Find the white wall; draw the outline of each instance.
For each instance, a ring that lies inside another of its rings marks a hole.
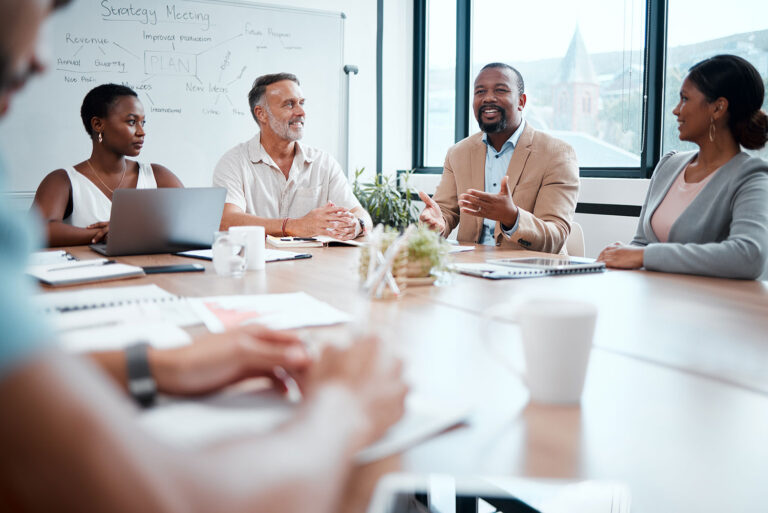
[[[350,89],[350,107],[349,176],[352,177],[355,169],[363,167],[373,172],[376,164],[376,46],[377,0],[324,0],[320,2],[313,0],[272,0],[264,3],[268,3],[276,5],[343,12],[346,16],[344,42],[344,63],[358,65],[359,73],[351,76]],[[307,119],[307,123],[320,123],[323,121]],[[318,98],[312,98],[307,101],[323,101]],[[305,141],[311,145],[312,141]]]
[[[392,175],[399,169],[410,169],[412,164],[413,70],[413,0],[385,0],[384,5],[383,77],[383,126],[382,141],[383,147],[382,170],[385,175]]]
[[[296,7],[340,11],[346,13],[344,59],[346,64],[353,64],[359,66],[359,75],[352,75],[350,89],[350,152],[348,176],[352,178],[356,169],[365,167],[364,179],[372,179],[376,169],[376,100],[377,0],[325,0],[321,3],[314,0],[276,0],[268,3]],[[383,61],[382,172],[387,175],[394,174],[397,169],[410,169],[412,150],[411,126],[412,122],[412,104],[413,0],[385,0],[384,5]]]
[[[344,63],[358,65],[359,73],[351,77],[350,98],[349,176],[352,177],[355,169],[364,167],[366,171],[365,178],[372,179],[376,169],[376,74],[377,0],[325,0],[321,3],[314,0],[273,0],[265,3],[291,7],[345,12]],[[383,88],[383,171],[388,175],[399,169],[409,169],[411,164],[412,45],[413,0],[387,0],[384,5]],[[8,197],[15,208],[27,209],[31,202],[31,196],[25,194]],[[323,121],[307,119],[307,123],[320,123]],[[310,101],[322,101],[322,98],[311,98]]]
[[[635,233],[638,218],[634,217],[585,214],[576,213],[575,219],[582,227],[585,237],[585,255],[595,258],[606,245],[616,241],[629,242]],[[623,205],[642,205],[650,180],[642,179],[626,179],[582,178],[580,187],[579,202],[584,203],[589,203]]]

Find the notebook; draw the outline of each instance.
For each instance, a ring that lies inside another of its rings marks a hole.
[[[175,302],[181,299],[156,285],[148,285],[104,288],[100,288],[63,292],[55,292],[40,294],[35,297],[35,304],[44,313],[62,313],[74,311],[123,306],[144,303],[162,303]]]
[[[34,265],[27,267],[27,274],[50,286],[62,286],[131,278],[145,276],[142,267],[132,266],[101,258],[81,261],[68,260],[57,263],[44,265]]]
[[[457,263],[452,265],[454,269],[464,274],[490,279],[508,279],[570,274],[601,272],[605,270],[605,264],[592,259],[571,257],[566,258],[544,257],[526,257],[518,258],[490,259],[483,263]]]
[[[311,258],[312,255],[308,253],[299,253],[287,251],[270,249],[265,249],[265,261],[270,262],[291,260]],[[177,255],[192,258],[212,261],[212,249],[203,249],[201,250],[193,250],[175,253]]]
[[[59,347],[72,352],[118,350],[138,341],[145,341],[157,348],[171,348],[191,343],[191,338],[182,327],[200,324],[200,320],[185,300],[170,293],[155,285],[103,288],[41,294],[35,297],[36,305],[56,332]]]
[[[166,324],[181,327],[196,325],[202,322],[185,298],[176,296],[155,285],[103,288],[40,294],[35,297],[36,307],[48,320],[59,333],[88,330],[93,334],[96,329],[121,328],[135,332],[136,328],[127,327],[128,324],[140,325],[145,332],[155,325]],[[153,336],[144,337],[151,341],[157,338]]]
[[[319,235],[314,237],[279,237],[268,235],[266,238],[267,243],[275,247],[320,247],[336,245],[363,246],[363,242],[356,240],[341,240],[326,236]]]

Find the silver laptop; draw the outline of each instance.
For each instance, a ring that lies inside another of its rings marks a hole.
[[[89,247],[102,255],[113,256],[142,254],[165,253],[208,248],[212,246],[214,234],[219,228],[225,200],[226,192],[224,188],[160,188],[156,189],[118,189],[113,194],[109,233],[106,243],[94,244]]]

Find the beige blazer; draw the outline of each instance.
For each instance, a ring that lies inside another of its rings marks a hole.
[[[575,210],[579,188],[579,168],[573,148],[565,142],[536,130],[527,122],[514,150],[507,172],[509,186],[512,193],[512,199],[519,208],[519,228],[509,237],[502,232],[498,222],[494,235],[497,245],[513,248],[565,254],[565,242],[570,232],[570,227]],[[461,213],[458,204],[458,195],[470,189],[485,190],[485,172],[486,146],[482,139],[482,133],[477,133],[457,143],[449,149],[446,156],[442,178],[433,197],[441,209],[446,226],[443,236],[449,235],[458,223],[458,241],[476,243],[482,231],[482,218]]]

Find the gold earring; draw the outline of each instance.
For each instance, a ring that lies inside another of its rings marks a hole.
[[[98,137],[99,144],[100,143],[104,142],[103,141],[103,137],[101,132],[99,132]]]
[[[716,130],[714,122],[714,118],[712,116],[709,128],[709,140],[712,142],[716,141],[715,140],[715,130]]]

